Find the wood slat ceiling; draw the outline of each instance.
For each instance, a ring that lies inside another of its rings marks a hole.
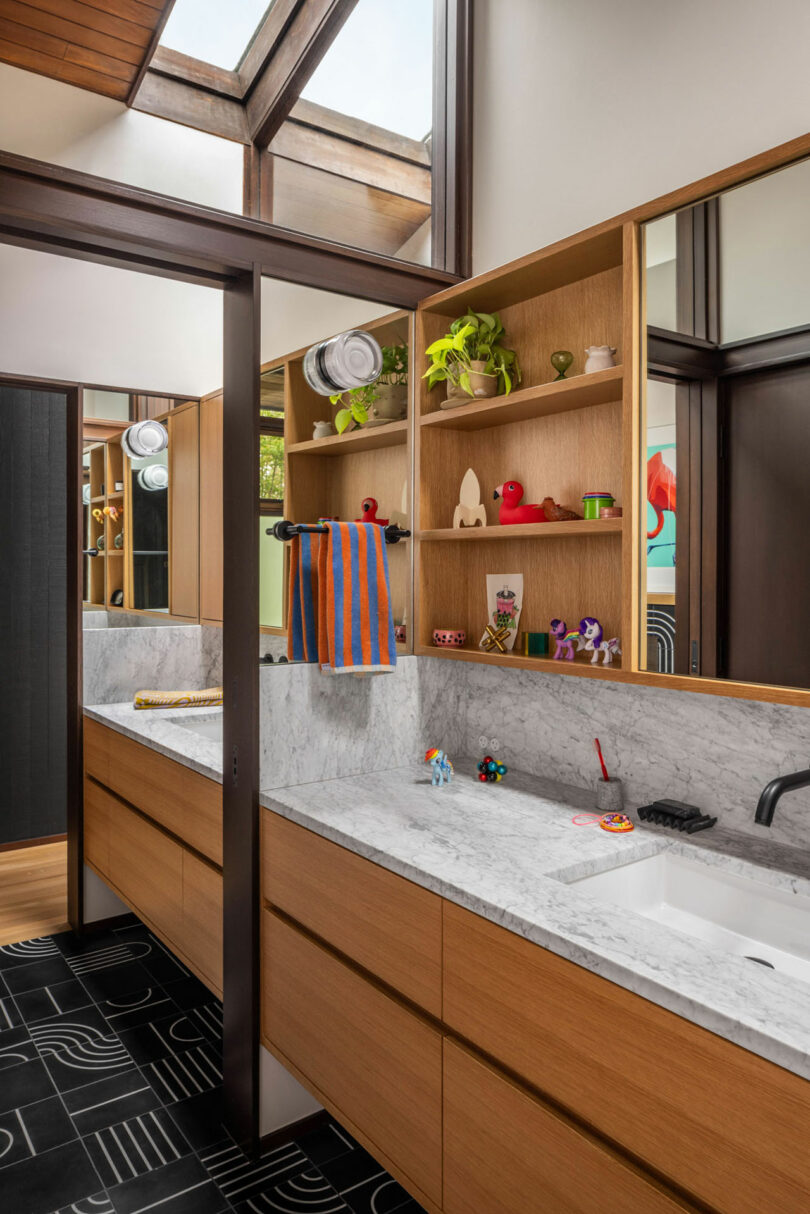
[[[155,44],[174,0],[15,0],[0,0],[0,61],[123,101],[126,100]]]

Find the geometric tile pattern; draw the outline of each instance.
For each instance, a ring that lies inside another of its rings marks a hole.
[[[420,1214],[420,1206],[331,1118],[298,1140],[285,1142],[256,1159],[246,1157],[228,1136],[222,1123],[221,1005],[133,915],[126,925],[78,940],[68,933],[0,947],[0,1211],[4,1214],[266,1214]]]

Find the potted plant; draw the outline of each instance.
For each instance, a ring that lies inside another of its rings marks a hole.
[[[408,363],[408,346],[404,343],[393,346],[382,346],[382,371],[374,386],[376,390],[376,398],[371,407],[371,411],[378,424],[405,418],[407,411]]]
[[[447,334],[431,344],[425,351],[431,362],[423,378],[428,378],[429,388],[440,382],[448,383],[447,400],[455,403],[467,396],[474,398],[483,398],[510,393],[513,385],[521,381],[521,373],[517,354],[503,344],[505,329],[497,314],[479,313],[469,309],[464,315],[453,321]]]
[[[338,434],[344,433],[349,427],[362,426],[368,421],[369,410],[377,398],[376,381],[374,383],[329,396],[331,404],[341,406],[335,416],[335,427]]]

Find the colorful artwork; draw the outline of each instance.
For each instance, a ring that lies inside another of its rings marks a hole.
[[[506,630],[507,634],[503,641],[506,651],[510,651],[514,648],[523,601],[523,574],[499,575],[487,575],[487,603],[488,607],[487,620],[497,630]],[[479,643],[479,647],[484,647],[489,638],[486,630]]]
[[[648,447],[647,472],[647,567],[667,568],[675,565],[676,490],[676,444],[672,442]]]

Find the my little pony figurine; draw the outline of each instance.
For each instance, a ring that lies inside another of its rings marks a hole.
[[[581,620],[579,629],[580,647],[588,651],[593,651],[592,664],[598,664],[599,654],[603,653],[603,665],[605,666],[612,663],[614,654],[622,654],[619,637],[615,637],[608,640],[603,639],[603,630],[598,620],[592,617],[585,617]]]
[[[454,769],[453,764],[443,750],[436,748],[429,748],[425,755],[425,761],[430,763],[432,771],[432,786],[438,787],[451,782]]]
[[[574,644],[580,636],[579,630],[568,630],[565,621],[554,618],[550,623],[550,630],[552,638],[556,641],[556,647],[553,656],[553,660],[573,660],[575,655]]]

